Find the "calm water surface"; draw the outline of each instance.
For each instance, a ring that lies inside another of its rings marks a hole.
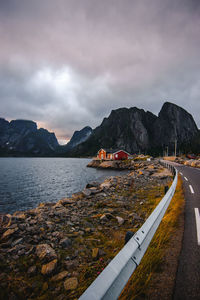
[[[74,193],[82,190],[88,182],[95,181],[101,181],[110,176],[119,175],[119,171],[99,170],[85,167],[91,159],[63,158],[0,158],[0,213],[12,213],[18,210],[25,210],[36,207],[40,202],[55,202],[64,197],[69,197]]]

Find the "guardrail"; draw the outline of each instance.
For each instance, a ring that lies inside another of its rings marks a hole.
[[[178,174],[175,168],[171,169],[173,167],[163,162],[161,163],[169,168],[174,174],[174,179],[172,184],[170,188],[157,206],[142,226],[133,236],[128,242],[113,259],[108,265],[81,296],[80,296],[79,300],[112,300],[117,299],[130,277],[135,270],[139,264],[147,249],[162,219],[167,209],[176,189],[177,181]]]

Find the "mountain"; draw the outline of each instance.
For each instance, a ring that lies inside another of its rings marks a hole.
[[[176,139],[179,147],[185,143],[189,143],[198,133],[198,129],[192,116],[184,109],[170,102],[165,102],[158,116],[155,115],[148,111],[146,113],[143,109],[139,109],[135,107],[131,108],[122,108],[112,111],[108,118],[104,119],[100,126],[94,129],[88,140],[75,147],[72,151],[68,151],[67,155],[72,156],[91,155],[95,155],[100,148],[113,148],[123,149],[131,153],[140,152],[138,151],[147,152],[154,154],[158,154],[162,152],[166,146],[172,151]]]
[[[51,133],[44,129],[43,128],[37,129],[37,125],[35,122],[28,120],[14,120],[10,122],[0,117],[0,155],[5,155],[28,156],[45,156],[54,155],[59,145],[54,133]]]
[[[189,142],[198,132],[198,129],[192,115],[182,108],[172,103],[166,102],[163,106],[156,120],[153,125],[153,140],[155,146],[160,146],[160,143],[167,145],[173,143],[176,139],[180,144]]]
[[[66,151],[70,149],[72,149],[78,145],[84,142],[89,138],[92,133],[92,131],[93,131],[91,127],[87,126],[85,127],[81,130],[79,131],[75,131],[71,139],[68,144],[64,146],[64,148]]]

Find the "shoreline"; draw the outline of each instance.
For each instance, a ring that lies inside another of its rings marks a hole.
[[[0,268],[1,272],[0,279],[0,285],[3,295],[0,296],[5,298],[12,294],[19,299],[35,299],[40,296],[51,297],[58,299],[73,299],[82,293],[89,281],[93,280],[101,271],[123,246],[126,232],[130,230],[135,231],[144,221],[150,212],[145,206],[150,194],[154,198],[163,197],[164,187],[170,180],[170,173],[156,162],[149,164],[143,163],[143,167],[139,166],[137,170],[133,171],[128,174],[111,177],[102,183],[89,183],[82,192],[75,193],[71,198],[64,198],[55,203],[41,203],[37,208],[22,212],[17,212],[5,218],[0,229]],[[16,289],[17,278],[21,278],[21,285]],[[6,286],[8,278],[12,278],[7,288]]]

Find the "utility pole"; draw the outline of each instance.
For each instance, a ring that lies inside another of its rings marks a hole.
[[[176,158],[177,145],[177,140],[175,138],[175,151],[174,152]]]
[[[168,156],[168,146],[167,145],[166,149],[167,147],[166,156]]]

